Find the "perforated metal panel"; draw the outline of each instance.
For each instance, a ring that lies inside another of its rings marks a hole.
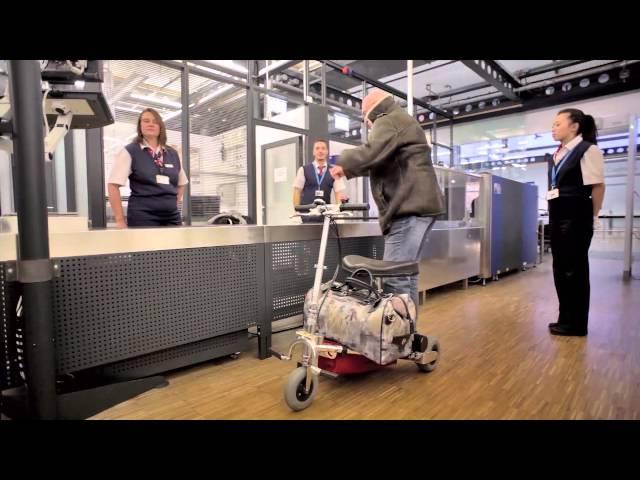
[[[25,383],[22,377],[23,369],[20,367],[22,358],[18,351],[18,347],[22,344],[23,329],[19,319],[16,315],[16,311],[19,295],[19,284],[15,282],[8,282],[6,275],[6,264],[0,264],[0,360],[1,364],[0,381],[0,389],[5,389],[17,387]]]
[[[248,343],[248,336],[246,331],[240,331],[225,335],[216,337],[202,341],[188,344],[109,365],[98,369],[99,374],[111,376],[130,377],[134,378],[152,375],[183,367],[215,358],[246,350]]]
[[[315,273],[314,266],[317,261],[319,250],[320,240],[307,241],[278,242],[267,245],[266,259],[267,263],[267,300],[267,307],[272,313],[272,321],[283,319],[296,315],[302,314],[305,293],[312,287]],[[351,254],[365,256],[382,260],[384,249],[384,237],[365,237],[341,239],[343,257]],[[322,281],[328,281],[333,275],[339,259],[339,251],[336,239],[330,239],[325,258],[326,269]],[[342,270],[338,280],[344,279],[345,274]]]
[[[58,373],[68,373],[132,358],[246,329],[259,318],[259,303],[256,293],[261,286],[259,267],[263,261],[262,249],[257,245],[215,247],[68,258],[60,259],[61,276],[54,281],[54,315],[57,339]]]

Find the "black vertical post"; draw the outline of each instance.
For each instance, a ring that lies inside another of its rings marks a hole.
[[[247,191],[249,224],[257,224],[257,188],[256,143],[256,127],[255,122],[256,114],[259,110],[259,100],[258,93],[254,90],[253,86],[258,73],[258,68],[257,61],[250,59],[247,63],[247,82],[249,87],[247,91],[247,127],[246,131],[247,149]]]
[[[47,212],[58,212],[56,178],[55,165],[54,160],[45,162],[45,184],[46,192]]]
[[[454,144],[453,146],[454,138],[453,130],[454,126],[454,121],[455,120],[451,119],[450,126],[450,148],[451,148],[450,152],[450,156],[449,167],[452,168],[454,167]]]
[[[320,139],[328,141],[328,118],[329,112],[328,107],[311,103],[306,106],[307,123],[305,127],[308,129],[308,134],[305,155],[305,164],[313,162],[313,146],[315,142]]]
[[[190,153],[190,141],[189,100],[189,68],[186,61],[183,61],[181,84],[182,118],[182,162],[185,173],[189,179],[189,183],[185,187],[182,206],[182,213],[184,224],[190,226],[192,222],[191,193]]]
[[[369,198],[369,185],[370,181],[368,176],[363,177],[363,202],[368,204]],[[361,136],[361,142],[364,144],[368,141],[368,127],[366,121],[363,121],[362,131]],[[367,94],[367,84],[364,80],[362,83],[362,98],[363,101]],[[365,219],[369,218],[370,209],[363,214]]]
[[[65,164],[65,177],[67,201],[67,212],[77,212],[76,199],[75,167],[75,151],[73,137],[70,131],[64,138]]]
[[[13,140],[16,157],[15,168],[15,199],[19,230],[18,279],[23,288],[23,311],[25,330],[24,354],[29,414],[38,419],[55,419],[57,415],[56,379],[56,362],[54,328],[51,316],[52,308],[52,273],[49,255],[48,221],[45,182],[45,162],[41,80],[38,62],[34,60],[9,60],[11,90],[11,102],[13,121]]]
[[[88,195],[88,211],[91,228],[106,228],[106,203],[105,184],[104,163],[103,128],[86,129],[86,152]]]

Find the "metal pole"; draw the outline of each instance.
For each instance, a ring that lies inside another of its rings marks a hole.
[[[271,90],[272,86],[272,81],[271,81],[269,68],[270,66],[270,60],[265,60],[266,65],[265,68],[265,80],[264,84],[267,91]],[[270,101],[270,97],[268,93],[264,97],[264,118],[269,121],[271,118]],[[247,68],[249,69],[248,75],[251,76],[251,68]],[[255,84],[259,83],[257,80]]]
[[[57,415],[56,374],[56,361],[54,329],[51,313],[53,309],[51,281],[52,271],[49,255],[48,221],[45,185],[45,162],[41,78],[38,62],[33,60],[9,60],[14,151],[16,155],[15,190],[16,209],[18,216],[19,239],[18,262],[18,280],[22,285],[23,310],[25,330],[25,368],[29,414],[38,419],[55,419]]]
[[[247,197],[248,201],[247,212],[249,219],[248,224],[258,224],[257,213],[257,186],[256,131],[256,117],[259,113],[259,100],[258,93],[254,88],[254,75],[257,75],[257,65],[255,60],[249,60],[247,63],[247,81],[249,88],[247,92],[247,125],[246,129],[247,143]],[[266,101],[267,95],[264,96]]]
[[[624,253],[624,261],[623,280],[628,281],[632,278],[632,266],[633,260],[632,256],[633,234],[634,206],[635,172],[635,167],[637,152],[638,118],[634,115],[630,117],[629,133],[628,162],[626,196],[625,234]]]
[[[434,114],[433,131],[432,141],[433,153],[432,163],[433,165],[437,165],[438,164],[437,155],[437,122],[436,124],[437,118],[437,114]]]
[[[181,93],[182,111],[181,115],[182,125],[182,159],[183,167],[188,178],[191,179],[190,168],[190,143],[189,98],[189,67],[186,61],[183,61],[181,84]],[[187,226],[192,224],[191,193],[191,180],[185,187],[183,198],[182,213],[184,222]]]
[[[303,98],[305,103],[311,103],[312,99],[309,95],[309,61],[304,59],[303,64],[304,68],[303,69]]]
[[[368,204],[369,198],[369,186],[370,182],[369,177],[363,177],[363,202]],[[364,121],[363,124],[361,136],[361,140],[362,144],[366,144],[368,137],[368,127],[366,121]],[[363,101],[367,94],[367,84],[364,80],[362,83],[362,99]],[[369,211],[364,213],[364,217],[367,218],[369,217]]]
[[[326,64],[322,63],[321,70],[321,105],[326,106],[327,97],[326,68]]]
[[[73,135],[67,134],[64,139],[65,163],[65,178],[66,184],[67,206],[67,212],[77,212],[76,201],[76,187],[74,161],[75,157]]]
[[[362,134],[362,143],[366,143],[368,138],[368,126],[366,120],[364,122]],[[367,95],[368,90],[367,85],[367,83],[363,81],[362,84],[362,99],[364,102],[364,99]]]
[[[409,115],[413,116],[414,112],[413,97],[413,60],[407,60],[407,109]]]
[[[103,128],[85,129],[86,162],[89,224],[93,229],[106,228],[107,224],[106,219],[106,200],[105,189]]]
[[[449,165],[452,169],[454,165],[454,157],[453,132],[454,124],[453,120],[451,120],[450,125],[450,149],[451,147],[450,154],[450,161]]]

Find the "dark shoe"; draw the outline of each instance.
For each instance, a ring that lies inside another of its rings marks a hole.
[[[428,346],[428,339],[426,336],[418,334],[414,334],[412,345],[412,350],[413,352],[417,352],[424,353],[426,350]]]
[[[585,328],[585,330],[579,330],[565,325],[557,324],[555,325],[551,324],[549,328],[551,334],[555,335],[564,336],[586,336],[588,332]]]
[[[560,323],[556,322],[552,323],[549,323],[548,326],[550,328],[552,328],[556,326],[560,325]]]

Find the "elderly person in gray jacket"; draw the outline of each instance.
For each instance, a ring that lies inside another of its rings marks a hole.
[[[427,230],[434,218],[445,212],[445,202],[437,181],[424,131],[416,120],[395,103],[391,95],[380,90],[373,90],[362,102],[364,120],[371,129],[367,143],[359,147],[343,151],[336,165],[330,172],[335,179],[345,176],[349,178],[369,175],[373,197],[378,207],[380,223],[385,239],[384,261],[414,261],[419,258]],[[385,279],[385,290],[394,293],[409,293],[414,302],[418,305],[417,278],[400,277]]]

